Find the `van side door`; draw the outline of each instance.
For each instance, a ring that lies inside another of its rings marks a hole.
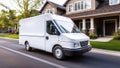
[[[50,21],[46,21],[46,48],[45,46],[46,50],[46,51],[51,52],[52,48],[55,44],[58,44],[59,37],[60,33],[56,27],[55,23],[52,22],[54,21],[48,20]]]

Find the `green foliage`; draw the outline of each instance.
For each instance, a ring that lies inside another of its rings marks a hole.
[[[0,25],[3,30],[5,29],[9,29],[8,28],[12,30],[12,32],[17,24],[18,26],[18,20],[16,15],[16,11],[14,10],[8,10],[10,11],[5,10],[1,10],[0,21]],[[8,30],[8,32],[9,32],[9,31]]]
[[[5,34],[0,34],[0,37],[4,37],[9,38],[18,39],[19,38],[18,34],[12,34],[6,33],[8,34],[3,33]]]
[[[120,40],[120,28],[114,35],[114,39],[119,40]]]
[[[90,39],[96,39],[97,37],[98,36],[94,33],[90,33],[89,35]]]
[[[39,15],[39,11],[35,10],[31,10],[30,13],[30,17],[32,17],[38,15]]]
[[[8,13],[7,15],[8,12],[4,10],[1,10],[0,19],[0,24],[2,28],[3,29],[9,25],[8,20],[9,22],[8,17]]]
[[[97,42],[91,41],[91,44],[93,48],[98,48],[102,49],[113,50],[120,51],[120,41],[118,40],[112,40],[108,42]]]

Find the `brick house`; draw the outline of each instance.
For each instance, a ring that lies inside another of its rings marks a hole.
[[[98,34],[96,35],[100,37],[103,36],[111,36],[120,29],[120,0],[67,0],[63,6],[60,6],[64,8],[65,6],[66,10],[64,11],[63,9],[62,12],[63,14],[61,14],[57,13],[57,12],[61,12],[62,11],[57,10],[56,15],[57,14],[62,15],[64,15],[71,18],[79,28],[82,31],[87,34],[92,33]],[[40,12],[42,13],[44,12],[42,11],[47,9],[44,7],[49,7],[49,5],[46,4],[50,4],[48,3],[50,2],[46,3]],[[53,5],[57,7],[59,6],[55,5]],[[52,7],[48,8],[50,9]],[[54,2],[53,4],[55,4]]]

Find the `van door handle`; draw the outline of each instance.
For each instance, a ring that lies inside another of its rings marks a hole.
[[[47,41],[49,38],[47,35],[46,37]]]

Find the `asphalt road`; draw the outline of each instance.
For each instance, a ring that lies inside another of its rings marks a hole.
[[[80,56],[68,57],[67,59],[60,61],[61,60],[56,60],[53,56],[52,54],[39,50],[35,49],[31,52],[29,52],[25,50],[24,51],[24,46],[22,46],[18,44],[18,40],[16,40],[4,39],[0,38],[0,68],[120,68],[120,57],[109,55],[102,54],[98,53],[90,52],[87,53],[82,56]]]

